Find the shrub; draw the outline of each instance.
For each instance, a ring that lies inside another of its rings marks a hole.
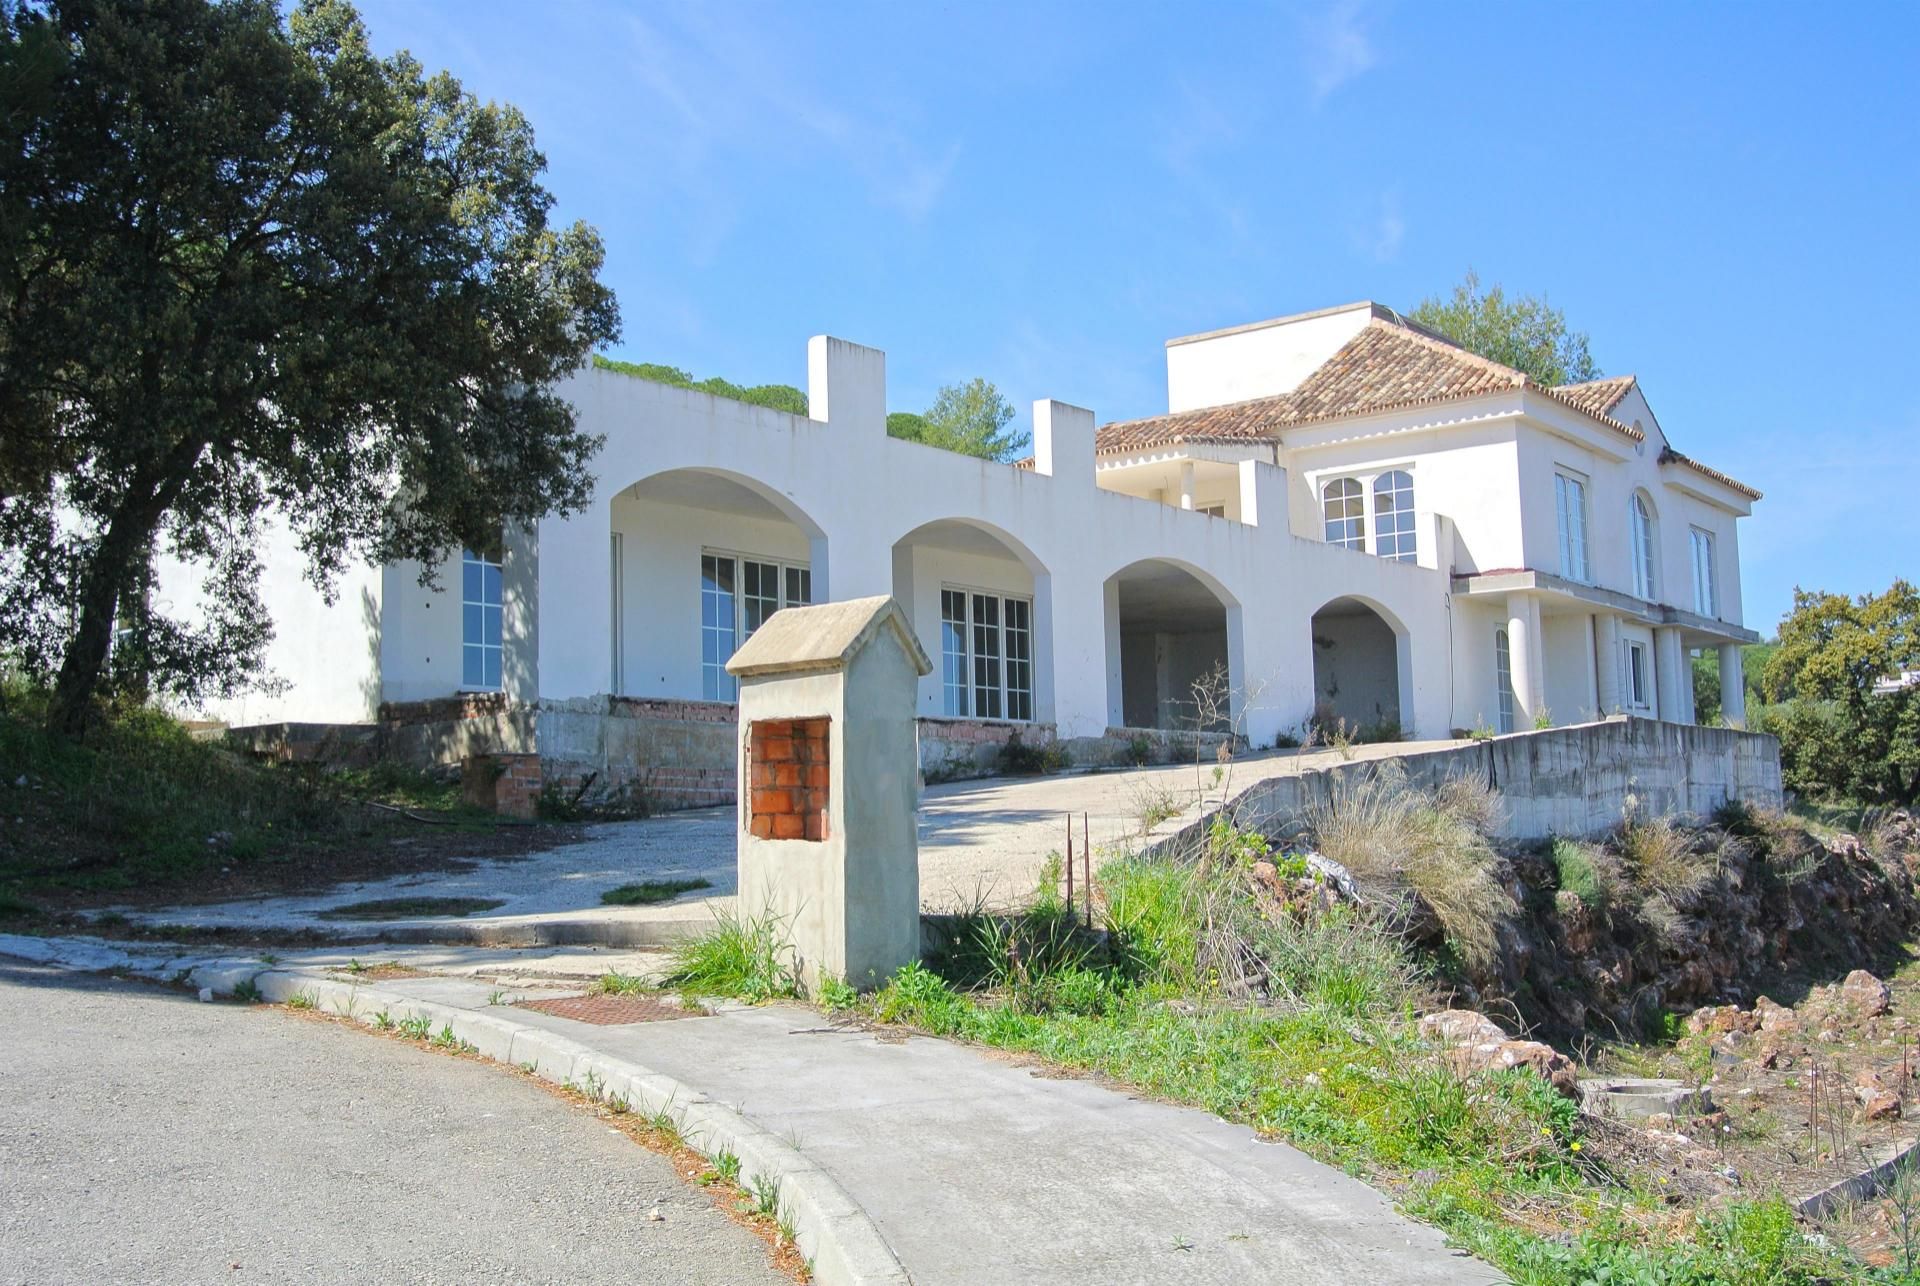
[[[1064,746],[1055,743],[1042,746],[1029,746],[1024,743],[1020,732],[1016,729],[1002,746],[997,757],[998,772],[1003,775],[1035,775],[1061,771],[1070,765],[1071,760]]]
[[[1489,843],[1497,813],[1497,801],[1487,787],[1461,777],[1431,792],[1412,788],[1396,773],[1384,772],[1338,789],[1330,801],[1309,807],[1306,820],[1316,848],[1373,888],[1419,900],[1437,919],[1449,942],[1469,966],[1483,970],[1493,960],[1499,926],[1515,909],[1501,882],[1501,861]]]
[[[1153,748],[1151,740],[1143,734],[1135,734],[1128,742],[1129,761],[1136,766],[1144,766],[1150,761]]]

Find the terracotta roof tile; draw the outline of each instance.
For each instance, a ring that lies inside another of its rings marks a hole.
[[[1566,390],[1544,388],[1519,372],[1413,327],[1376,316],[1351,340],[1288,394],[1103,426],[1098,432],[1095,449],[1104,455],[1193,442],[1226,443],[1275,439],[1285,427],[1445,401],[1528,387],[1592,417],[1637,441],[1645,435],[1584,405]]]
[[[1590,415],[1607,416],[1636,384],[1637,376],[1625,375],[1557,386],[1552,391],[1560,399]]]
[[[1659,459],[1662,464],[1672,463],[1687,467],[1730,488],[1752,500],[1760,500],[1763,494],[1758,490],[1692,458],[1668,446],[1662,450]]]

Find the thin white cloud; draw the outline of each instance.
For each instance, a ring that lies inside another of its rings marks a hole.
[[[1340,87],[1371,69],[1379,59],[1363,20],[1362,0],[1339,0],[1332,7],[1304,22],[1305,60],[1312,102],[1317,107]]]
[[[917,222],[931,213],[945,193],[962,152],[957,140],[937,149],[926,149],[894,123],[894,113],[874,106],[845,105],[829,97],[816,78],[794,68],[812,65],[773,43],[755,27],[739,21],[739,10],[676,10],[681,20],[672,27],[629,17],[634,50],[630,63],[635,87],[664,107],[673,119],[673,148],[683,163],[706,162],[714,152],[785,153],[818,149],[852,171],[865,186],[871,199]]]
[[[1398,257],[1408,230],[1397,192],[1388,192],[1381,197],[1375,212],[1366,218],[1357,221],[1349,228],[1349,238],[1356,252],[1380,263],[1390,262]]]

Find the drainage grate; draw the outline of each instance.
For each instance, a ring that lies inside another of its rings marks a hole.
[[[621,1025],[706,1016],[699,1011],[691,1010],[648,996],[626,995],[581,995],[546,1000],[518,1002],[517,1007],[533,1010],[593,1025]]]

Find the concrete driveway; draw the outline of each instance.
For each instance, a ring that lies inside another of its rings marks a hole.
[[[326,932],[339,935],[506,945],[584,943],[641,947],[666,943],[709,926],[715,913],[731,909],[735,888],[734,809],[730,806],[591,827],[586,841],[519,861],[479,861],[468,871],[419,874],[340,886],[326,893],[123,912],[142,924]],[[1096,860],[1142,842],[1144,815],[1169,810],[1173,827],[1263,779],[1343,761],[1339,752],[1280,751],[1242,757],[1214,779],[1214,762],[1025,778],[998,778],[930,786],[925,790],[919,812],[922,906],[931,911],[1020,904],[1031,896],[1051,854],[1064,852],[1069,815],[1078,853],[1083,829],[1095,846]],[[498,900],[499,907],[467,917],[427,916],[385,922],[321,916],[330,908],[407,896]],[[703,877],[711,887],[653,907],[608,907],[600,894],[631,881]],[[1352,747],[1352,758],[1376,759],[1454,744],[1433,742]]]

